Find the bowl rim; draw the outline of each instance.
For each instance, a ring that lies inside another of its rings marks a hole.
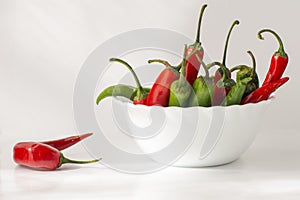
[[[273,96],[269,97],[269,99],[261,101],[257,103],[250,103],[242,105],[238,105],[222,106],[221,105],[217,106],[204,107],[202,106],[184,107],[179,107],[171,106],[165,107],[157,105],[149,106],[141,104],[136,104],[138,105],[133,104],[132,101],[127,101],[123,99],[125,98],[115,96],[115,97],[112,98],[113,100],[123,104],[127,104],[125,105],[128,106],[136,108],[144,108],[149,109],[155,107],[153,108],[158,108],[166,110],[174,110],[178,109],[182,110],[197,109],[202,109],[207,110],[218,109],[222,108],[223,109],[241,108],[246,108],[255,106],[260,105],[265,105],[269,104],[275,100],[276,99],[275,96]]]

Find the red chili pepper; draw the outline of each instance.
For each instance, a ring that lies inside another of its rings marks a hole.
[[[243,99],[241,103],[243,106],[243,104],[252,103],[257,103],[264,100],[267,100],[273,92],[274,92],[280,87],[286,83],[289,79],[289,77],[285,77],[266,85],[265,85],[257,89],[244,98]]]
[[[219,66],[223,65],[223,71],[221,67],[215,72],[214,80],[214,92],[212,98],[212,106],[217,106],[221,104],[230,90],[229,88],[220,87],[219,88],[218,83],[222,78],[225,74],[224,80],[228,79],[226,78],[231,78],[231,73],[225,73],[222,71],[228,72],[227,67],[225,70],[225,66],[220,63],[216,62],[211,64],[219,64]]]
[[[221,87],[215,86],[214,93],[212,100],[212,106],[217,106],[221,105],[225,98],[227,94],[230,90],[226,89]]]
[[[278,51],[274,53],[272,57],[270,66],[267,74],[263,83],[263,86],[278,80],[281,78],[287,66],[288,62],[288,56],[284,50],[283,42],[282,41],[278,34],[276,33],[272,30],[266,29],[262,29],[264,30],[259,31],[258,35],[259,39],[263,40],[262,33],[267,32],[268,32],[275,36],[275,37],[278,41],[279,45],[279,47]]]
[[[116,58],[111,58],[110,61],[113,62],[118,62],[122,64],[129,69],[129,70],[133,76],[136,83],[137,88],[136,95],[133,100],[133,104],[141,104],[146,105],[147,101],[147,98],[148,94],[141,85],[140,81],[139,81],[138,77],[132,67],[126,62],[120,59]]]
[[[170,87],[171,85],[174,81],[179,79],[179,75],[178,68],[173,67],[168,63],[166,61],[158,60],[149,60],[148,63],[158,62],[163,64],[167,66],[166,67],[160,74],[156,80],[150,91],[148,95],[147,101],[147,105],[150,106],[157,105],[167,107],[169,102],[170,92]]]
[[[50,146],[45,144],[32,142],[23,142],[16,144],[14,147],[14,152],[13,157],[15,162],[18,164],[32,168],[39,169],[54,170],[58,168],[63,164],[69,163],[80,164],[85,164],[90,163],[97,162],[101,159],[92,160],[88,161],[77,161],[71,160],[63,156],[63,154],[58,150],[53,147]]]
[[[220,67],[215,73],[214,77],[213,81],[214,79],[214,84],[217,84],[218,81],[221,80],[221,79],[223,75],[222,73],[223,73]],[[228,76],[231,77],[231,73],[229,73]]]
[[[41,142],[41,143],[49,145],[55,148],[60,151],[65,149],[76,144],[77,143],[88,137],[92,135],[92,133],[88,133],[78,136],[73,136],[61,139],[56,140],[48,141]]]
[[[200,13],[198,24],[197,32],[195,42],[194,44],[188,46],[188,47],[185,54],[190,57],[186,60],[186,71],[185,73],[186,79],[192,86],[196,79],[201,65],[201,60],[203,60],[204,55],[204,51],[202,47],[201,48],[200,36],[201,24],[204,11],[207,6],[206,4],[204,5],[203,5],[201,10]],[[190,54],[193,53],[192,55]]]
[[[237,25],[239,25],[239,21],[235,20],[231,26],[227,35],[225,46],[223,54],[223,59],[222,64],[217,62],[211,63],[209,67],[207,68],[210,68],[215,65],[219,65],[220,68],[215,72],[214,81],[215,87],[213,96],[212,101],[212,106],[214,106],[221,105],[224,100],[226,96],[229,92],[231,88],[234,84],[234,82],[231,78],[231,74],[230,70],[226,67],[226,62],[227,52],[229,41],[233,28]],[[220,87],[219,87],[217,83],[221,81],[228,84],[221,84],[224,86]]]
[[[214,91],[212,99],[212,106],[217,106],[222,104],[226,96],[234,85],[235,85],[235,81],[232,79],[231,78],[231,74],[229,70],[222,64],[218,62],[215,62],[210,64],[210,68],[211,67],[217,64],[220,68],[217,70],[216,75],[217,76],[223,75],[222,76],[220,79],[219,77],[214,79],[214,83],[215,87],[214,86]]]
[[[139,104],[143,105],[147,105],[147,96],[146,98],[139,100],[135,100],[134,99],[133,104],[138,105]]]

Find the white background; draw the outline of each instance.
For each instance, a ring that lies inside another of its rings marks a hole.
[[[12,145],[17,141],[28,140],[41,140],[60,137],[76,133],[73,119],[72,102],[73,88],[81,66],[90,53],[101,43],[118,34],[135,29],[153,27],[173,30],[188,36],[194,38],[199,9],[202,3],[208,3],[209,7],[206,11],[203,24],[202,39],[206,51],[213,60],[221,59],[226,33],[233,20],[238,19],[242,22],[233,33],[228,54],[228,66],[243,63],[251,63],[246,51],[250,49],[256,54],[259,75],[262,81],[268,68],[271,55],[278,48],[277,41],[270,35],[266,35],[263,42],[257,39],[256,34],[261,28],[271,28],[277,31],[284,41],[285,48],[290,57],[290,62],[285,74],[291,78],[290,82],[276,93],[276,100],[266,114],[261,132],[268,135],[259,138],[258,144],[281,144],[276,140],[293,141],[293,151],[299,151],[297,144],[299,140],[299,107],[298,103],[300,79],[299,75],[300,30],[297,25],[299,17],[299,1],[289,0],[283,2],[278,0],[255,0],[249,1],[227,0],[188,1],[156,0],[147,1],[129,0],[125,1],[117,0],[106,1],[102,0],[46,0],[42,1],[36,0],[0,0],[0,154],[2,161],[1,166],[15,168],[10,158]],[[284,151],[285,147],[281,146],[279,151]],[[291,145],[287,141],[286,146]],[[296,157],[294,161],[299,163]]]
[[[0,89],[1,93],[0,108],[0,119],[2,132],[8,132],[20,135],[20,139],[30,133],[37,136],[48,135],[58,136],[62,133],[72,133],[74,129],[72,110],[72,94],[75,81],[81,66],[91,51],[104,41],[120,33],[139,28],[152,27],[170,29],[194,38],[197,20],[202,1],[171,1],[167,0],[139,1],[130,0],[124,1],[88,1],[24,1],[20,0],[16,1],[0,0],[0,20],[1,24],[0,39],[0,70]],[[299,97],[298,87],[300,81],[297,77],[299,61],[297,53],[299,49],[299,30],[297,26],[298,5],[297,1],[290,0],[285,3],[268,0],[264,1],[255,0],[251,1],[243,1],[231,0],[215,1],[206,1],[209,6],[205,14],[203,25],[202,40],[207,52],[212,59],[217,60],[222,58],[223,45],[227,30],[234,19],[239,18],[242,24],[233,32],[228,54],[228,66],[243,63],[251,63],[246,52],[250,48],[255,54],[257,59],[259,75],[263,78],[268,68],[270,57],[278,46],[276,40],[268,34],[264,42],[257,39],[256,32],[262,28],[269,27],[274,29],[280,34],[284,41],[286,50],[289,54],[291,60],[285,75],[292,77],[288,85],[277,93],[277,101],[269,111],[265,121],[267,129],[296,129],[300,127],[300,123],[297,123],[299,109],[296,102]]]

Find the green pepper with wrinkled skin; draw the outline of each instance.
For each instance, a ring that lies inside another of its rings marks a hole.
[[[252,79],[252,80],[248,82],[244,96],[248,95],[249,94],[255,90],[259,88],[259,79],[256,70],[256,63],[255,58],[252,52],[251,51],[247,51],[247,52],[250,56],[252,60],[252,68],[245,65],[240,65],[235,67],[230,70],[232,72],[238,70],[239,70],[237,73],[237,79],[242,80],[248,77],[251,77]]]
[[[231,74],[227,67],[222,64],[223,63],[218,62],[214,62],[207,65],[207,68],[210,69],[214,66],[219,66],[219,67],[215,74],[213,82],[214,84],[214,92],[212,96],[212,100],[211,105],[213,106],[217,106],[222,105],[222,103],[224,100],[226,96],[231,89],[236,83],[235,82],[231,77]]]
[[[185,75],[186,67],[186,54],[184,53],[183,58],[182,66],[180,74],[180,78],[172,83],[170,89],[169,106],[185,107],[188,106],[188,102],[191,92],[192,94],[192,89],[191,85],[187,82]],[[187,47],[185,44],[185,50],[183,51],[186,52]]]
[[[116,97],[116,96],[120,97],[124,97],[133,101],[135,96],[137,95],[137,88],[131,86],[120,84],[118,85],[111,86],[103,90],[98,96],[96,102],[97,106],[104,98],[111,97]],[[144,88],[144,92],[145,90],[148,94],[150,90],[149,88],[148,88]]]
[[[235,105],[240,105],[241,101],[247,87],[247,84],[253,79],[250,77],[248,77],[241,80],[238,77],[236,83],[231,89],[225,99],[225,102],[222,104],[226,106]]]

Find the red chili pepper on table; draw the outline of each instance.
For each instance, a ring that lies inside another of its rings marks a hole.
[[[174,81],[179,79],[179,74],[178,70],[179,70],[181,66],[176,67],[172,67],[168,62],[160,60],[149,60],[148,63],[152,63],[157,62],[164,64],[166,67],[159,75],[152,87],[148,95],[147,101],[147,105],[150,106],[156,105],[166,107],[168,106],[170,94],[170,87],[171,85]]]
[[[32,168],[38,169],[53,170],[57,169],[58,168],[62,165],[67,163],[80,164],[84,164],[97,162],[101,159],[92,160],[88,161],[79,161],[71,160],[65,157],[64,156],[60,151],[55,148],[45,144],[33,142],[23,142],[16,144],[13,151],[14,151],[13,155],[14,161],[18,164]]]
[[[259,30],[258,35],[259,39],[264,40],[263,36],[262,38],[262,33],[267,32],[268,32],[275,36],[275,37],[278,41],[279,45],[279,47],[278,51],[274,53],[272,57],[270,66],[267,74],[263,83],[263,86],[278,80],[281,78],[287,66],[288,62],[288,56],[286,52],[284,50],[284,46],[282,41],[278,34],[273,31],[273,30],[268,29],[264,29],[260,31]]]
[[[286,83],[289,79],[289,77],[285,77],[280,79],[263,86],[257,89],[244,98],[243,99],[241,103],[243,105],[249,103],[257,103],[261,101],[267,100],[273,92],[274,92],[280,87]]]
[[[205,5],[207,4],[203,5],[201,10],[200,13],[198,24],[197,32],[196,36],[195,43],[191,45],[189,45],[185,52],[186,56],[190,56],[189,57],[186,62],[186,69],[185,76],[190,85],[194,85],[193,84],[197,77],[201,64],[201,60],[203,60],[204,55],[204,51],[201,45],[200,39],[201,25],[203,14],[207,5]]]
[[[146,105],[147,101],[147,98],[148,94],[141,85],[140,81],[139,81],[138,77],[132,67],[126,62],[120,59],[116,58],[111,58],[110,61],[113,62],[118,62],[122,64],[129,69],[129,70],[133,76],[136,83],[137,88],[136,95],[133,100],[133,104],[141,104]]]
[[[56,140],[48,141],[41,142],[41,143],[52,146],[53,147],[60,151],[65,149],[76,144],[77,143],[88,137],[92,135],[92,133],[88,133],[78,136],[73,136],[61,139]]]

